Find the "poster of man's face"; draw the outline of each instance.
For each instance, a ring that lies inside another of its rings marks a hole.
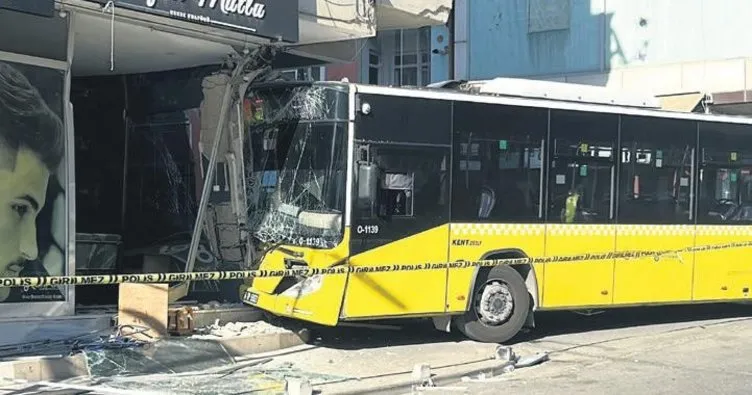
[[[35,66],[0,61],[0,277],[65,275],[65,230],[66,224],[65,203],[61,169],[65,159],[65,130],[62,116],[64,103],[63,93],[64,75],[62,71]],[[57,288],[10,288],[0,287],[0,303],[64,301],[62,292]]]

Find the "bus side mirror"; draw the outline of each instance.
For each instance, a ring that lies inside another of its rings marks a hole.
[[[358,206],[363,209],[369,209],[373,207],[377,204],[379,182],[380,176],[380,169],[376,164],[368,162],[358,163],[358,183],[357,194]]]

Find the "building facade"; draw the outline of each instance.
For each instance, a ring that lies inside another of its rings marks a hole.
[[[375,37],[360,40],[358,54],[353,61],[328,65],[326,76],[328,80],[339,80],[346,77],[349,81],[379,85],[406,86],[424,86],[433,82],[449,79],[449,31],[445,23],[408,29],[391,29],[378,31]]]
[[[409,3],[354,0],[333,2],[326,0],[36,0],[32,1],[0,1],[0,206],[0,278],[173,271],[186,269],[187,241],[190,237],[206,175],[209,154],[218,128],[227,73],[221,71],[228,56],[250,53],[263,44],[274,43],[285,48],[271,65],[293,79],[324,79],[326,74],[323,64],[349,61],[359,53],[354,43],[376,35],[377,18],[391,28],[423,26],[427,19]],[[111,304],[117,300],[117,288],[79,287],[57,284],[46,287],[0,287],[0,329],[5,335],[2,345],[36,340],[32,331],[12,332],[2,323],[33,320],[40,329],[49,316],[74,316],[77,304]],[[201,240],[196,270],[213,270],[240,265],[229,245],[239,232],[231,227]],[[233,214],[227,187],[233,167],[231,149],[225,146],[213,177],[211,227],[227,226]],[[425,8],[442,9],[450,0],[423,1]],[[193,290],[201,292],[222,296],[219,289]],[[85,329],[83,322],[74,326]]]
[[[551,80],[602,86],[657,95],[674,95],[701,92],[711,95],[717,108],[735,101],[746,101],[752,78],[752,43],[732,37],[744,37],[748,17],[752,12],[752,3],[742,0],[514,0],[498,2],[494,0],[457,0],[455,4],[454,77],[458,79],[484,79],[496,77],[515,77]]]

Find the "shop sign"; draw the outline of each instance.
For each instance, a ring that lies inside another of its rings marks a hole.
[[[121,7],[133,10],[215,27],[273,39],[280,39],[285,42],[297,42],[299,33],[298,22],[298,0],[114,0],[115,7]],[[93,0],[100,3],[104,0]]]
[[[6,9],[19,12],[35,15],[46,17],[53,17],[55,10],[55,4],[54,0],[0,0],[0,9]]]

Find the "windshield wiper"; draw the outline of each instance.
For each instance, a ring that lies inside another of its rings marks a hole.
[[[262,262],[268,254],[276,250],[294,258],[299,258],[304,257],[302,253],[288,249],[282,246],[284,239],[280,239],[269,246],[263,250],[258,259],[258,263]],[[258,239],[258,235],[254,235],[257,239]]]

